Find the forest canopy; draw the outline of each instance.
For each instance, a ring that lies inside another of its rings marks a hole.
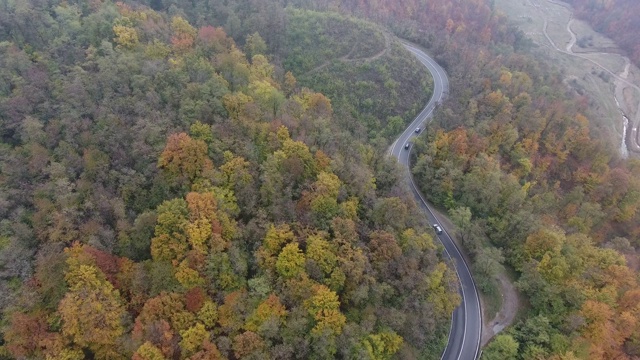
[[[470,256],[480,290],[494,292],[493,276],[504,264],[513,269],[528,304],[519,321],[485,349],[484,357],[512,359],[625,359],[640,355],[640,313],[637,273],[640,213],[640,162],[617,158],[590,121],[589,99],[568,91],[561,73],[537,57],[532,43],[494,10],[489,1],[410,0],[404,1],[201,1],[165,0],[133,1],[4,1],[0,1],[0,294],[2,334],[0,356],[8,358],[335,358],[438,358],[446,340],[450,313],[458,302],[455,275],[402,184],[396,163],[384,156],[389,141],[424,101],[430,80],[383,28],[426,47],[449,72],[450,94],[436,113],[435,122],[413,146],[413,174],[426,197],[449,213]]]
[[[384,138],[382,122],[361,132],[338,119],[329,97],[298,84],[295,76],[273,60],[260,33],[252,32],[238,43],[216,24],[196,24],[176,8],[156,11],[144,5],[95,1],[1,2],[0,32],[0,256],[1,358],[117,359],[356,358],[386,359],[395,355],[436,358],[446,342],[450,314],[459,301],[454,270],[443,261],[441,250],[400,181],[394,161],[385,158],[382,146],[369,144],[369,136]],[[371,29],[374,25],[333,15],[329,17],[310,12],[291,15],[301,22],[324,18],[344,28]],[[395,80],[384,67],[371,59],[371,86]],[[420,75],[412,85],[428,87],[428,77]],[[406,63],[408,74],[418,74],[416,61]],[[407,101],[405,111],[418,109]],[[395,53],[405,50],[394,44]]]

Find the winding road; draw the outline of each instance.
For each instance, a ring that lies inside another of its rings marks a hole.
[[[453,312],[448,344],[441,356],[441,360],[473,360],[478,357],[480,346],[482,323],[482,314],[477,290],[469,269],[460,251],[418,190],[414,182],[409,169],[409,157],[412,145],[409,141],[414,137],[418,135],[415,131],[419,126],[422,130],[429,121],[435,107],[448,93],[449,85],[446,73],[433,59],[412,44],[404,43],[405,47],[430,71],[434,80],[434,89],[432,98],[416,118],[391,146],[389,154],[395,157],[406,169],[410,187],[418,204],[424,211],[431,224],[439,224],[443,231],[438,237],[454,265],[460,281],[460,291],[462,302]],[[409,149],[405,149],[405,145],[409,142]]]

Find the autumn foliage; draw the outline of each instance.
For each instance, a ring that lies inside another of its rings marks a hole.
[[[427,229],[397,180],[386,171],[393,164],[363,138],[355,137],[336,119],[332,102],[326,95],[299,86],[295,77],[271,60],[263,32],[252,31],[243,46],[227,35],[229,29],[187,20],[191,11],[181,12],[178,1],[164,14],[139,4],[99,2],[86,7],[78,2],[0,4],[0,84],[0,159],[0,228],[2,336],[0,357],[38,359],[237,359],[241,358],[356,357],[389,358],[400,352],[439,352],[428,347],[446,336],[451,309],[459,302],[453,269],[445,264]],[[401,215],[387,219],[382,210],[389,203],[404,209]],[[411,318],[397,318],[398,313],[413,313]],[[406,218],[388,227],[398,216]]]
[[[186,180],[193,180],[204,172],[212,168],[212,164],[207,155],[207,147],[203,140],[194,140],[185,133],[178,133],[170,136],[166,146],[160,157],[158,164],[159,167],[165,169],[168,175],[175,179],[186,178]]]
[[[456,278],[412,200],[393,161],[385,157],[388,142],[421,107],[430,90],[424,70],[379,26],[345,16],[349,14],[375,21],[427,48],[448,71],[451,91],[437,109],[435,123],[416,142],[412,152],[414,179],[433,203],[448,210],[471,257],[480,289],[491,291],[491,279],[504,263],[518,272],[517,286],[528,301],[530,312],[485,350],[487,358],[546,359],[625,359],[640,355],[640,292],[632,265],[637,256],[640,191],[637,160],[623,161],[610,152],[589,120],[588,99],[568,93],[561,74],[530,56],[530,43],[485,1],[288,1],[291,7],[339,12],[343,15],[283,8],[282,2],[172,1],[165,14],[136,2],[4,1],[0,7],[0,306],[3,311],[0,357],[47,359],[96,359],[375,358],[437,358],[447,335],[451,313],[460,301]],[[160,9],[168,2],[148,1],[148,5]],[[320,86],[325,94],[303,86]]]

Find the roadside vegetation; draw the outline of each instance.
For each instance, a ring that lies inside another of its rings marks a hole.
[[[382,1],[374,5],[364,2],[342,8],[389,25],[395,32],[426,46],[447,69],[451,84],[451,96],[437,112],[435,122],[418,143],[413,171],[424,192],[437,205],[454,212],[470,213],[466,245],[473,259],[476,275],[490,277],[502,258],[519,273],[517,285],[529,302],[529,313],[483,354],[489,358],[521,359],[542,358],[624,358],[638,355],[640,312],[635,297],[639,290],[634,268],[630,267],[637,255],[640,217],[640,167],[637,160],[620,160],[609,144],[609,138],[590,123],[589,100],[567,92],[562,74],[550,64],[535,58],[530,51],[533,43],[491,8],[489,2],[451,2],[434,0],[427,3]],[[484,238],[490,239],[491,247],[479,246]],[[315,8],[332,5],[320,1]]]
[[[468,220],[466,244],[481,284],[492,275],[502,260],[517,271],[519,278],[516,284],[529,303],[528,313],[483,353],[488,358],[520,359],[543,358],[562,359],[623,358],[638,355],[640,309],[634,299],[639,290],[634,268],[629,267],[627,260],[635,260],[640,218],[640,167],[636,160],[620,160],[609,144],[609,137],[590,123],[589,100],[567,92],[562,74],[550,64],[535,58],[531,52],[532,42],[493,10],[488,2],[451,2],[434,0],[427,3],[382,1],[373,6],[367,2],[342,6],[344,10],[387,24],[398,34],[424,45],[448,71],[451,85],[450,97],[437,112],[435,122],[418,143],[413,171],[424,193],[436,204]],[[331,7],[331,3],[315,2],[314,8]],[[480,246],[484,238],[489,239],[491,247]]]

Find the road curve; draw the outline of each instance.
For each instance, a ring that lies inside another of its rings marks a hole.
[[[432,113],[435,107],[448,93],[449,85],[446,73],[435,61],[417,47],[408,43],[403,44],[430,72],[434,80],[434,90],[432,98],[416,118],[391,146],[389,154],[395,157],[406,169],[411,190],[418,204],[424,211],[431,224],[439,224],[445,230],[438,237],[444,246],[447,254],[454,264],[460,283],[461,305],[457,307],[453,313],[448,343],[441,356],[441,360],[473,360],[478,357],[480,346],[482,323],[482,314],[477,290],[469,269],[460,251],[416,187],[409,169],[409,156],[412,146],[410,139],[418,135],[414,130],[418,127],[422,130],[431,119]],[[409,143],[409,149],[404,148]]]

